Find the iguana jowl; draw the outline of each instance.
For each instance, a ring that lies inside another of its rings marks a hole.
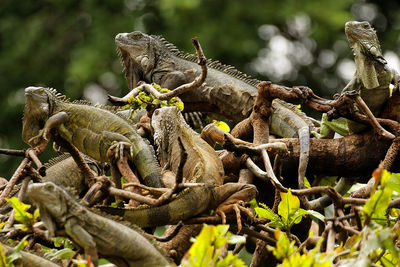
[[[148,35],[137,31],[130,33],[120,33],[114,38],[124,66],[125,77],[129,88],[133,89],[140,80],[150,83],[153,82],[171,90],[182,84],[190,82],[194,79],[196,74],[201,72],[196,56],[183,54],[175,46],[159,36]],[[193,102],[198,109],[194,111],[209,111],[220,114],[229,119],[238,122],[248,117],[251,111],[258,92],[256,87],[259,81],[255,79],[251,79],[231,66],[224,65],[218,62],[209,61],[207,64],[208,72],[205,82],[201,87],[179,96],[188,107]],[[299,164],[299,176],[304,177],[308,160],[309,140],[310,132],[314,130],[314,126],[307,116],[292,105],[282,101],[274,100],[272,105],[273,111],[270,122],[270,132],[281,137],[299,137],[303,156]]]
[[[387,66],[387,62],[383,57],[380,45],[375,31],[368,22],[348,21],[345,26],[345,32],[354,54],[355,63],[356,67],[356,71],[351,81],[345,87],[342,92],[356,90],[375,116],[379,116],[382,110],[384,105],[390,96],[390,85],[392,84],[397,87],[399,79],[398,73]],[[321,138],[333,136],[333,130],[342,135],[346,135],[359,132],[365,128],[365,126],[347,119],[345,124],[343,119],[328,122],[325,115],[322,120],[321,131]]]
[[[169,263],[163,255],[145,238],[141,234],[130,228],[117,222],[94,213],[74,200],[65,190],[51,182],[37,183],[29,185],[27,193],[28,197],[39,207],[41,219],[45,225],[50,236],[53,237],[57,229],[64,229],[69,237],[80,246],[84,249],[86,254],[91,256],[92,261],[96,267],[98,258],[97,252],[118,266],[169,266]]]
[[[31,145],[35,145],[36,138],[46,138],[51,129],[56,129],[60,136],[77,147],[80,151],[96,160],[104,162],[109,161],[107,154],[107,150],[116,142],[128,144],[133,152],[133,161],[145,184],[155,187],[162,187],[159,164],[156,160],[153,148],[141,137],[137,134],[136,129],[121,117],[105,109],[100,108],[85,104],[66,101],[64,96],[59,96],[54,89],[38,87],[29,87],[25,89],[26,103],[24,115],[22,137],[25,142]]]
[[[177,197],[168,203],[157,207],[128,208],[124,209],[108,207],[101,207],[102,210],[112,214],[121,216],[126,220],[143,227],[150,227],[177,223],[181,220],[187,219],[205,212],[211,209],[216,208],[217,213],[225,204],[232,204],[242,201],[248,201],[255,197],[257,193],[257,189],[254,185],[250,185],[235,183],[228,183],[223,185],[223,180],[224,172],[221,160],[218,157],[213,148],[206,143],[201,137],[188,126],[177,107],[165,107],[155,110],[153,115],[151,124],[154,129],[154,138],[157,145],[159,158],[162,165],[169,164],[171,170],[176,174],[180,162],[181,150],[178,139],[179,137],[188,156],[183,168],[183,176],[186,182],[203,183],[206,185],[186,189],[178,194]]]

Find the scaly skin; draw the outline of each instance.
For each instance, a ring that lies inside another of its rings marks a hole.
[[[151,83],[154,82],[160,85],[164,88],[173,89],[185,83],[191,82],[195,77],[196,73],[201,73],[200,67],[196,62],[198,57],[191,55],[183,55],[174,46],[158,36],[153,36],[138,32],[122,33],[117,35],[115,39],[118,50],[124,63],[126,80],[130,89],[136,87],[137,82],[141,80]],[[259,81],[251,79],[247,79],[245,75],[231,67],[223,65],[217,62],[210,62],[207,64],[208,72],[205,83],[199,88],[192,92],[186,93],[180,96],[185,103],[191,103],[191,99],[196,99],[196,106],[200,108],[206,108],[209,110],[222,115],[237,122],[247,118],[251,111],[257,92],[256,86]]]
[[[169,203],[156,207],[147,207],[131,209],[123,209],[107,207],[100,207],[103,211],[123,217],[124,219],[141,227],[151,227],[169,224],[174,224],[205,212],[224,203],[232,203],[236,200],[248,201],[255,197],[257,193],[255,186],[235,183],[230,183],[223,185],[223,178],[224,172],[221,160],[217,156],[213,148],[206,143],[202,138],[187,125],[177,107],[164,107],[155,111],[152,117],[152,126],[154,129],[154,136],[155,142],[158,146],[158,154],[162,165],[169,164],[171,170],[176,174],[180,162],[181,150],[178,139],[179,137],[188,156],[187,160],[183,168],[183,176],[187,182],[204,183],[205,186],[190,188],[186,189]]]
[[[107,259],[119,266],[167,266],[170,264],[155,247],[144,237],[134,230],[117,222],[94,213],[77,202],[65,191],[61,188],[50,182],[44,183],[37,183],[29,185],[27,192],[28,197],[39,207],[41,218],[47,229],[50,236],[54,236],[56,230],[61,229],[65,229],[66,233],[71,239],[85,250],[85,254],[90,255],[93,263],[97,266],[98,258],[97,252]]]
[[[135,128],[128,122],[119,116],[107,110],[84,104],[73,103],[63,100],[63,98],[57,95],[54,89],[38,87],[29,87],[25,89],[25,94],[27,102],[24,115],[22,136],[24,141],[33,147],[38,138],[48,138],[49,130],[56,129],[60,136],[75,146],[80,151],[96,160],[103,162],[109,161],[107,154],[108,149],[116,142],[128,144],[133,152],[132,159],[145,184],[154,187],[162,187],[160,169],[155,157],[152,147],[141,138],[137,133]]]
[[[18,266],[39,267],[44,267],[42,266],[51,267],[59,267],[59,265],[54,263],[49,260],[34,254],[24,251],[19,251],[21,257],[20,260],[16,260],[22,264],[20,265],[15,262],[12,264],[16,264]],[[1,243],[2,248],[6,256],[10,256],[10,254],[14,253],[15,249],[6,245],[3,243]]]
[[[150,83],[155,82],[164,88],[173,89],[182,84],[190,82],[194,79],[196,73],[201,73],[196,56],[190,55],[184,55],[173,45],[160,37],[148,35],[140,32],[121,33],[116,36],[115,40],[119,53],[124,64],[125,77],[129,88],[133,89],[140,80]],[[232,67],[216,62],[209,61],[207,64],[208,70],[206,81],[201,87],[180,96],[186,105],[194,103],[198,109],[194,111],[207,111],[220,114],[236,122],[241,121],[249,116],[258,92],[257,85],[260,81],[248,77]],[[303,156],[300,160],[301,173],[299,175],[304,177],[306,171],[309,139],[310,131],[314,130],[314,126],[305,114],[296,109],[291,108],[291,105],[283,101],[273,100],[274,111],[271,117],[270,133],[283,137],[300,137]],[[196,102],[192,102],[194,98]]]
[[[46,174],[43,178],[43,181],[56,183],[55,184],[64,188],[70,188],[74,190],[78,195],[88,186],[85,182],[85,178],[82,174],[79,168],[71,155],[66,153],[59,156],[50,160],[44,165],[46,168]],[[102,168],[100,165],[100,163],[86,156],[84,156],[85,161],[94,173],[96,177],[97,176],[102,174]]]
[[[386,61],[383,57],[380,45],[375,31],[367,21],[363,22],[351,21],[346,23],[345,28],[345,32],[351,47],[354,53],[355,59],[356,71],[351,81],[345,87],[342,92],[356,90],[375,116],[379,116],[384,105],[390,96],[390,91],[389,87],[391,83],[397,88],[399,78],[397,72],[389,68]],[[322,122],[323,126],[331,129],[331,131],[326,131],[317,137],[321,138],[332,137],[333,131],[343,129],[340,135],[346,135],[359,132],[366,128],[364,125],[347,120],[348,130],[338,125],[344,122],[335,120],[330,122],[323,118]]]

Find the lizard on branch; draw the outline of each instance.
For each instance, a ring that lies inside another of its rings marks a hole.
[[[201,137],[188,126],[177,107],[164,107],[154,111],[151,123],[154,130],[154,138],[155,142],[158,147],[157,152],[162,166],[166,165],[176,174],[179,168],[181,151],[180,139],[183,146],[188,156],[183,168],[184,182],[203,183],[206,185],[186,189],[177,194],[176,198],[166,204],[156,207],[124,208],[100,207],[103,211],[123,217],[124,219],[141,227],[151,227],[170,224],[174,224],[216,208],[216,213],[223,217],[227,207],[231,208],[238,203],[249,201],[256,196],[257,190],[255,186],[246,184],[232,183],[223,184],[223,180],[224,172],[221,160],[218,157],[213,148],[206,143]]]
[[[107,259],[119,266],[125,266],[129,267],[138,266],[168,266],[169,262],[148,240],[136,231],[122,224],[94,213],[74,200],[65,190],[51,182],[31,184],[28,188],[27,195],[39,208],[40,217],[46,227],[50,237],[54,236],[56,230],[65,229],[67,235],[76,243],[85,250],[86,256],[90,255],[91,259],[95,266],[99,265],[97,252]]]
[[[356,71],[351,81],[345,87],[342,91],[342,93],[354,90],[358,92],[374,116],[379,116],[385,104],[390,96],[390,86],[394,85],[395,90],[398,90],[400,77],[396,71],[387,67],[387,62],[383,57],[379,41],[375,31],[368,22],[348,21],[345,26],[345,32],[350,45],[353,51],[355,59]],[[327,115],[323,113],[320,134],[314,133],[318,138],[332,138],[335,131],[344,136],[354,133],[360,132],[366,127],[359,123],[341,118],[336,120],[328,121]]]
[[[78,150],[98,161],[104,162],[108,162],[107,151],[116,145],[122,155],[124,146],[130,147],[131,155],[131,159],[135,165],[145,184],[154,187],[162,187],[160,169],[153,148],[141,137],[137,134],[136,130],[130,123],[114,113],[106,109],[93,106],[80,102],[70,102],[65,100],[65,96],[61,96],[53,89],[38,87],[29,87],[25,89],[26,103],[24,115],[22,137],[24,141],[32,146],[34,146],[38,139],[48,139],[52,128],[64,139],[78,148]]]
[[[159,36],[148,35],[137,31],[130,33],[120,33],[115,38],[116,45],[124,66],[125,77],[130,90],[134,89],[139,81],[150,83],[154,82],[165,88],[172,90],[181,85],[192,81],[201,70],[200,66],[196,63],[198,59],[195,55],[185,54],[179,51],[175,46]],[[250,78],[233,67],[221,64],[217,61],[206,60],[208,72],[204,84],[194,90],[189,91],[179,96],[185,102],[185,111],[201,111],[217,113],[236,122],[242,121],[248,117],[258,94],[257,86],[260,81]],[[283,101],[275,100],[271,103],[273,111],[269,122],[270,126],[270,133],[286,138],[299,137],[302,145],[302,157],[299,164],[299,177],[304,177],[306,172],[309,139],[310,132],[314,130],[314,126],[307,116],[294,106]]]

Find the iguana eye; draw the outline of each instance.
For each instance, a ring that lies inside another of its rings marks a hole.
[[[54,185],[51,183],[46,183],[45,186],[45,190],[49,191],[53,191],[54,189]]]
[[[44,88],[40,88],[39,91],[39,93],[44,93]]]
[[[154,115],[157,116],[159,115],[159,110],[158,109],[154,111]]]
[[[370,26],[368,22],[364,22],[363,21],[362,26],[364,29],[368,29]]]

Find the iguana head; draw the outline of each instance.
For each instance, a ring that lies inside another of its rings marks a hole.
[[[32,201],[32,202],[38,206],[40,213],[41,220],[42,220],[49,232],[50,236],[54,236],[54,232],[56,229],[56,222],[61,222],[65,221],[65,217],[67,213],[67,201],[65,197],[67,194],[63,189],[51,182],[44,183],[34,183],[28,186],[27,195]]]
[[[155,50],[156,42],[154,38],[146,34],[137,31],[129,33],[120,33],[115,37],[115,41],[117,48],[117,50],[120,56],[124,66],[124,72],[129,89],[133,89],[138,84],[139,80],[143,80],[147,82],[151,82],[151,75],[154,68],[156,59]]]
[[[386,60],[383,58],[380,45],[375,31],[368,22],[364,21],[363,22],[352,21],[345,23],[345,32],[351,47],[355,56],[356,69],[359,77],[360,77],[365,88],[370,89],[378,87],[379,83],[377,75],[376,64],[381,66],[387,64]]]
[[[359,52],[363,53],[365,55],[369,55],[385,64],[386,62],[382,55],[380,44],[375,31],[367,21],[360,22],[354,21],[350,21],[345,24],[345,32],[349,42],[355,54]]]
[[[43,127],[45,123],[49,116],[51,107],[50,106],[49,97],[48,93],[45,88],[41,87],[27,87],[25,90],[26,105],[24,111],[23,125],[22,138],[24,142],[29,144],[28,140],[34,136],[36,136]]]

